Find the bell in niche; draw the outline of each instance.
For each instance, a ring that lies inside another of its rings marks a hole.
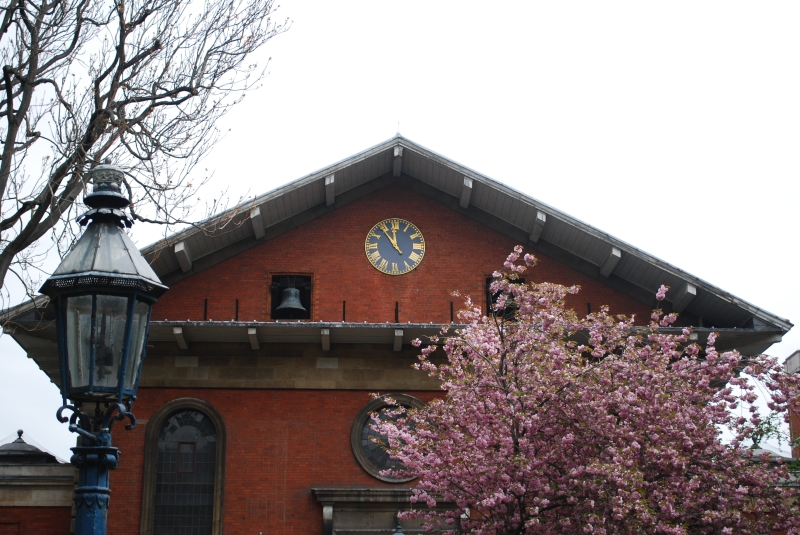
[[[282,292],[282,299],[280,305],[276,308],[276,312],[281,311],[281,315],[294,312],[301,312],[305,314],[306,310],[302,305],[300,299],[300,291],[296,288],[285,288]]]

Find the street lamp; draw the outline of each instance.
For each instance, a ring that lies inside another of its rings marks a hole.
[[[109,500],[109,470],[118,467],[119,450],[111,446],[111,429],[115,421],[129,419],[126,429],[131,430],[136,423],[132,410],[145,354],[151,307],[166,288],[124,231],[134,223],[122,210],[131,203],[121,191],[123,173],[120,168],[106,163],[97,166],[92,172],[93,192],[83,200],[91,209],[78,218],[78,224],[88,226],[73,248],[39,291],[49,296],[56,309],[56,325],[61,381],[62,406],[57,413],[58,421],[69,422],[69,430],[81,436],[80,446],[74,447],[70,463],[79,468],[79,482],[75,489],[75,535],[105,535]],[[84,404],[95,407],[92,417],[82,410]],[[69,418],[63,415],[65,409],[73,412]]]

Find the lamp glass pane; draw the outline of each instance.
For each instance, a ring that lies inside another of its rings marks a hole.
[[[120,366],[124,340],[128,298],[115,296],[97,295],[96,314],[94,385],[101,387],[117,387],[117,379]]]
[[[94,262],[92,269],[98,271],[110,273],[124,273],[129,274],[134,270],[131,261],[131,255],[126,248],[121,236],[125,236],[125,231],[113,225],[89,225],[99,227],[96,251],[93,258]]]
[[[66,331],[70,388],[84,387],[89,385],[90,373],[91,316],[92,306],[92,295],[72,297],[67,299],[66,322]]]
[[[148,303],[137,301],[132,320],[131,340],[126,373],[125,380],[125,389],[131,390],[135,387],[138,374],[140,370],[140,366],[147,327],[147,323],[150,306]]]

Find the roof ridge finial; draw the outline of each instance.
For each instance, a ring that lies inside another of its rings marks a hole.
[[[20,430],[17,430],[18,439],[22,439],[22,436],[24,432],[22,429],[18,429]]]

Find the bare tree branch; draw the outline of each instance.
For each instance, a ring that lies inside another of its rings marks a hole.
[[[260,82],[266,70],[248,60],[266,41],[288,29],[288,24],[273,22],[274,0],[205,0],[201,3],[182,0],[4,0],[0,20],[0,155],[0,287],[4,288],[8,273],[31,286],[36,270],[50,247],[65,253],[75,236],[75,227],[69,222],[91,167],[108,157],[127,170],[132,218],[166,225],[165,231],[176,225],[198,225],[191,220],[198,205],[196,191],[209,177],[190,177],[196,165],[221,137],[214,124]],[[224,232],[238,214],[197,227],[206,232]],[[207,206],[203,220],[222,207],[217,199]],[[41,161],[40,169],[31,168],[30,161]],[[39,241],[49,232],[51,244]]]

